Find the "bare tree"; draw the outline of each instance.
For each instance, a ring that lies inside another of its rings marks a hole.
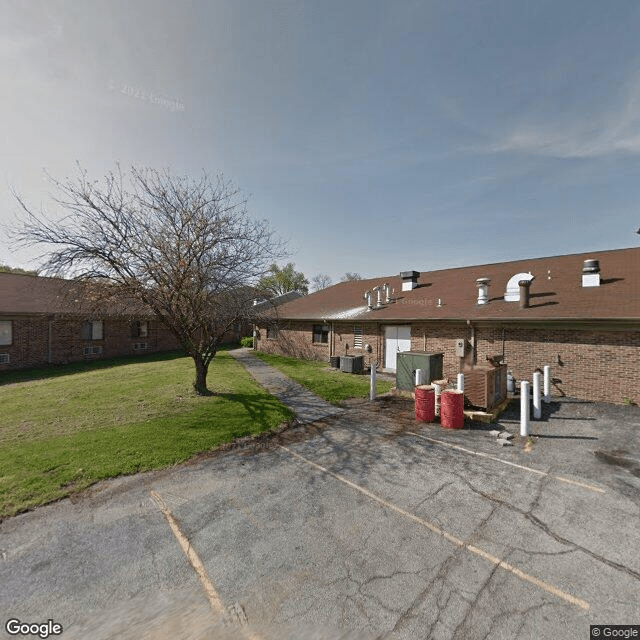
[[[357,281],[362,279],[362,276],[358,273],[347,272],[341,279],[342,282],[353,281]]]
[[[265,221],[252,220],[247,214],[246,203],[237,188],[220,175],[213,179],[204,172],[199,178],[175,177],[168,171],[132,168],[125,176],[119,167],[101,182],[89,180],[85,171],[80,170],[78,177],[61,182],[50,178],[60,196],[53,200],[68,213],[57,221],[43,213],[36,215],[18,194],[14,194],[26,215],[14,232],[18,241],[26,246],[42,245],[46,247],[43,269],[48,274],[72,277],[77,281],[97,283],[91,289],[100,303],[117,301],[122,308],[130,304],[142,305],[173,333],[195,363],[196,373],[194,388],[198,394],[208,394],[206,379],[209,367],[227,331],[242,319],[251,320],[255,284],[267,272],[272,261],[284,255],[283,246]]]
[[[314,291],[319,291],[328,287],[332,285],[332,279],[326,274],[318,274],[312,278],[311,283]]]

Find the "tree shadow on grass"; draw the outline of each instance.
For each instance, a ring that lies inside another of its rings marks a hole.
[[[163,352],[140,356],[123,356],[105,359],[77,362],[61,365],[50,365],[14,371],[3,372],[0,377],[0,386],[17,383],[62,377],[75,374],[104,369],[108,369],[120,366],[138,363],[170,361],[186,357],[184,351],[180,350]]]

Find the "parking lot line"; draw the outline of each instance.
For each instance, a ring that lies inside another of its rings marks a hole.
[[[604,494],[607,491],[597,486],[581,482],[560,476],[556,476],[544,471],[511,462],[488,454],[467,449],[461,446],[425,436],[414,432],[406,432],[407,434],[415,436],[430,442],[461,451],[465,453],[489,459],[507,465],[540,475],[547,476],[563,482],[581,487],[588,490]]]
[[[522,580],[528,582],[549,593],[573,605],[585,610],[589,610],[590,606],[588,602],[565,592],[553,585],[526,573],[514,566],[480,548],[470,544],[458,537],[444,530],[437,525],[415,515],[392,503],[338,474],[282,445],[277,445],[294,457],[332,477],[366,496],[372,500],[420,525],[432,532],[444,538],[458,547],[464,548],[476,556],[481,557],[500,568],[511,573]]]
[[[166,503],[160,495],[151,489],[150,494],[153,500],[160,509],[168,522],[171,529],[201,582],[215,614],[219,616],[223,621],[227,621],[228,617],[224,606],[213,583],[209,577],[206,568],[191,545],[188,539],[181,529],[178,522],[169,509]],[[247,628],[243,626],[243,634],[250,640],[261,640],[260,636],[256,635]]]

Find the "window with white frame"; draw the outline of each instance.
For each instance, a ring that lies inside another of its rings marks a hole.
[[[82,338],[86,340],[102,340],[104,337],[104,329],[102,320],[91,320],[86,322],[85,322],[82,328]]]
[[[0,345],[12,345],[12,320],[0,320]]]
[[[313,335],[312,339],[313,343],[327,344],[328,342],[330,327],[327,325],[313,325]]]
[[[364,332],[363,329],[363,325],[354,325],[354,342],[353,346],[356,348],[362,349],[363,345],[363,336]]]
[[[267,329],[267,339],[277,339],[278,337],[278,328],[275,326],[268,326]]]
[[[148,335],[148,321],[136,321],[132,323],[132,337],[137,338],[146,338]]]

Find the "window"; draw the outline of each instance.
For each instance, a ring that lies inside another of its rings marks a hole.
[[[136,321],[132,323],[132,333],[131,337],[136,338],[140,337],[144,338],[148,336],[148,323],[145,321]]]
[[[0,345],[12,345],[12,320],[2,320],[0,323]]]
[[[147,349],[147,343],[145,342],[141,342],[137,343],[134,343],[133,348],[134,351],[145,350]]]
[[[327,325],[313,325],[313,343],[320,343],[324,344],[328,343],[328,339],[330,327]]]
[[[9,364],[10,362],[10,355],[8,354],[0,354],[0,364]]]
[[[362,349],[363,345],[363,325],[354,325],[354,342],[353,346],[356,348]]]
[[[88,347],[84,347],[83,352],[84,355],[99,355],[103,353],[103,349],[102,346],[92,346]]]
[[[268,326],[267,329],[267,339],[277,339],[278,337],[278,328],[274,326]]]
[[[82,329],[82,338],[86,340],[102,340],[104,336],[103,327],[103,320],[86,321]]]

